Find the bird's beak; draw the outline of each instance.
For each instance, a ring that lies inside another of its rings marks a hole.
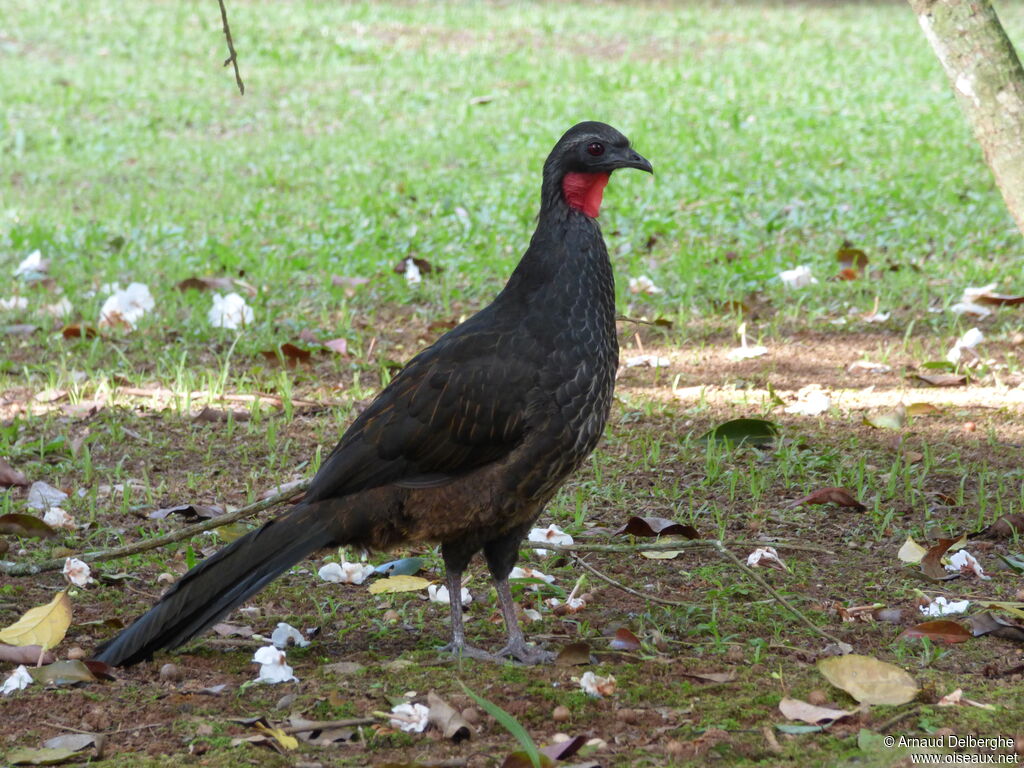
[[[653,168],[650,162],[638,153],[631,149],[626,148],[623,152],[621,157],[617,163],[620,168],[633,168],[653,174]]]

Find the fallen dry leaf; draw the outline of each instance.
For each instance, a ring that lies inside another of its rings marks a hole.
[[[615,650],[626,651],[633,651],[641,649],[641,643],[634,633],[625,627],[621,627],[616,632],[610,643],[610,647]]]
[[[8,462],[0,457],[0,488],[13,487],[27,487],[29,484],[25,475],[11,466]]]
[[[71,604],[65,591],[61,591],[47,604],[30,609],[19,620],[0,631],[0,642],[8,643],[15,646],[38,645],[48,650],[60,643],[71,623]]]
[[[930,385],[936,387],[949,387],[962,386],[967,383],[967,376],[956,374],[914,374],[913,377]]]
[[[793,508],[807,504],[826,504],[830,503],[853,508],[858,511],[866,511],[866,506],[857,501],[849,491],[839,487],[826,487],[818,490],[804,497],[789,503],[786,507]]]
[[[642,517],[634,516],[629,518],[626,524],[614,531],[613,535],[631,535],[641,537],[655,537],[663,535],[678,535],[690,539],[699,539],[700,535],[694,527],[663,518],[657,517]]]
[[[891,664],[860,654],[849,654],[818,660],[817,666],[822,675],[833,685],[847,692],[860,703],[895,705],[907,703],[917,695],[918,688],[912,677],[902,669]]]
[[[964,642],[972,638],[972,633],[959,623],[949,620],[935,620],[921,623],[905,630],[899,637],[914,638],[922,638],[926,637],[934,641],[938,641],[950,644]]]
[[[33,665],[37,664],[40,660],[45,664],[52,663],[55,659],[54,654],[48,651],[43,652],[42,647],[38,645],[12,646],[13,645],[0,644],[0,661],[14,664]]]
[[[472,738],[473,729],[458,710],[452,707],[434,692],[430,691],[427,697],[427,702],[429,710],[427,715],[429,722],[443,734],[445,738],[457,743]]]
[[[955,539],[941,539],[927,551],[920,563],[921,571],[927,577],[934,580],[947,580],[958,575],[948,573],[941,562],[942,557],[952,548],[962,547],[966,542],[966,535]]]
[[[786,697],[779,702],[778,709],[788,719],[801,721],[813,725],[817,725],[825,723],[831,723],[854,714],[854,711],[841,710],[814,705],[798,699]]]
[[[377,580],[371,584],[368,591],[372,594],[399,593],[402,592],[419,591],[427,588],[432,582],[427,579],[421,577],[405,575],[397,575],[386,578]]]

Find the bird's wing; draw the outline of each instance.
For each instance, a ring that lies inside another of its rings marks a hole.
[[[456,329],[413,359],[351,425],[319,470],[306,497],[312,501],[390,484],[412,487],[439,485],[507,455],[524,437],[528,392],[537,385],[538,369],[529,349],[524,356],[507,354],[506,334],[492,329]]]

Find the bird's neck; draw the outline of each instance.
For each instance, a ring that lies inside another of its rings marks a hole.
[[[610,178],[611,173],[594,173],[570,172],[559,175],[548,170],[545,176],[542,191],[542,204],[541,217],[563,218],[575,214],[580,214],[593,220],[599,215],[604,191]]]

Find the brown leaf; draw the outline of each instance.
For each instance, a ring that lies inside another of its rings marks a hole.
[[[406,257],[399,261],[393,268],[394,272],[398,274],[405,274],[408,262],[412,261],[422,274],[429,274],[433,272],[438,272],[442,271],[442,267],[436,267],[430,262],[425,259],[417,257]]]
[[[958,538],[941,539],[927,551],[920,563],[921,571],[929,578],[935,580],[947,580],[958,575],[947,572],[942,564],[941,559],[952,546],[966,538],[962,536]]]
[[[115,680],[114,669],[112,666],[104,662],[96,660],[85,660],[81,663],[98,679],[103,680]]]
[[[926,637],[935,641],[940,641],[950,644],[964,642],[970,639],[972,635],[967,629],[957,622],[949,620],[935,620],[921,623],[905,630],[899,637],[915,638]]]
[[[1024,304],[1024,296],[1017,296],[989,293],[983,293],[974,297],[973,302],[978,304],[987,305],[999,306]]]
[[[224,277],[189,277],[179,282],[176,287],[180,291],[193,290],[204,291],[208,290],[227,291],[233,290],[233,282],[230,278]]]
[[[21,537],[50,538],[58,535],[55,530],[41,519],[30,515],[12,513],[0,516],[0,533],[13,535]]]
[[[836,257],[841,269],[840,274],[840,278],[848,280],[857,278],[864,272],[869,262],[867,255],[863,250],[846,246],[842,246],[837,252]]]
[[[206,406],[192,419],[197,422],[218,423],[226,422],[231,418],[238,422],[248,421],[250,417],[249,411],[234,411],[214,408]]]
[[[64,338],[68,339],[73,338],[95,338],[99,333],[93,328],[89,326],[82,326],[74,324],[63,327],[61,332]]]
[[[990,634],[994,636],[1024,644],[1024,628],[1000,618],[988,611],[968,617],[972,630],[972,634],[976,637]]]
[[[939,387],[947,387],[962,386],[967,383],[967,376],[955,374],[914,374],[914,377],[932,386]]]
[[[702,682],[722,684],[732,682],[736,680],[736,673],[732,670],[725,672],[717,672],[705,673],[681,671],[677,673],[684,677]]]
[[[569,644],[563,647],[558,653],[554,663],[561,666],[572,666],[590,664],[590,659],[591,649],[588,643],[582,641]]]
[[[1001,516],[996,522],[979,532],[971,534],[969,538],[981,538],[1004,539],[1012,538],[1017,535],[1024,535],[1024,513],[1014,513]]]
[[[787,505],[788,509],[807,504],[823,504],[832,503],[840,506],[851,507],[858,511],[866,511],[866,506],[857,501],[848,490],[838,487],[826,487],[818,490]]]
[[[641,649],[641,641],[637,638],[635,634],[625,627],[621,627],[616,632],[614,637],[610,642],[610,647],[615,650],[626,651],[633,651]]]
[[[517,751],[508,755],[502,763],[500,768],[533,768],[533,763],[527,753],[522,751]],[[554,762],[545,754],[541,753],[541,768],[553,768]]]
[[[918,402],[906,406],[906,414],[913,416],[917,416],[941,414],[943,410],[932,404],[924,402]]]
[[[699,539],[700,535],[694,527],[663,518],[657,517],[643,517],[633,516],[622,527],[615,531],[613,535],[630,535],[642,537],[655,537],[663,535],[679,535],[689,539]]]
[[[588,738],[583,735],[578,735],[571,739],[539,748],[540,753],[555,761],[566,760],[576,754],[587,742]]]
[[[14,468],[4,459],[0,458],[0,487],[10,487],[14,486],[25,487],[29,484],[24,474]]]
[[[278,350],[265,350],[260,352],[264,358],[271,362],[275,362],[281,359],[290,367],[295,367],[301,363],[308,363],[311,357],[312,352],[287,342],[280,345],[279,351],[282,358],[278,357]]]
[[[433,725],[448,739],[456,743],[472,738],[473,730],[469,723],[464,719],[460,712],[452,707],[434,692],[430,691],[427,698],[428,710],[428,721]]]
[[[0,661],[6,662],[14,664],[35,665],[40,661],[41,649],[40,645],[13,646],[4,644],[0,644]],[[42,656],[42,663],[47,664],[52,663],[55,659],[54,654],[47,650]]]

